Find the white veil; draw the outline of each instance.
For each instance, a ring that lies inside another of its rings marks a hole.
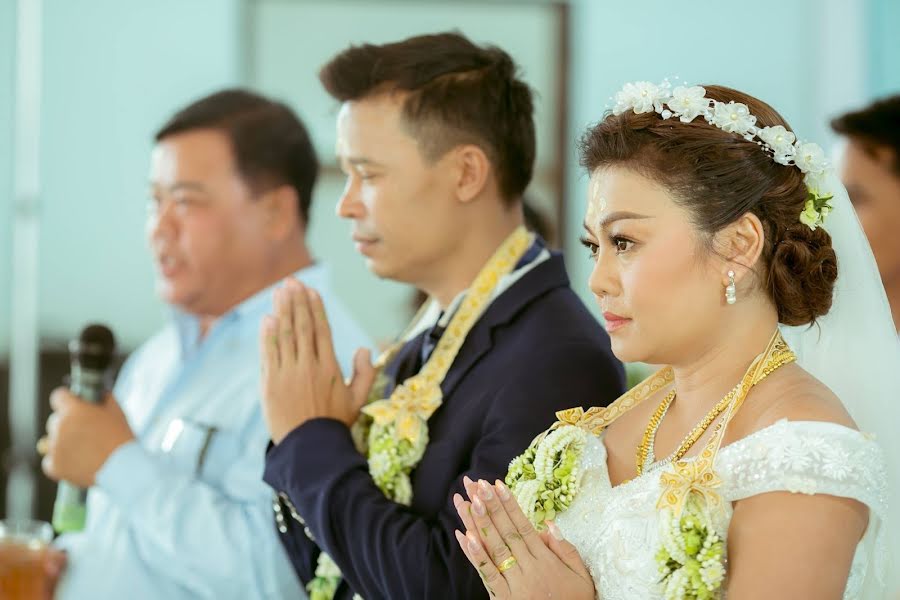
[[[889,593],[900,594],[900,453],[900,339],[897,335],[886,296],[872,252],[845,190],[833,172],[829,172],[828,190],[834,190],[833,208],[824,227],[831,235],[838,262],[838,273],[832,309],[812,327],[781,327],[783,335],[797,355],[799,364],[830,388],[842,401],[861,430],[875,435],[886,456],[889,496],[885,522],[881,522],[872,510],[869,527],[878,527],[874,560],[869,564],[862,599],[886,598],[885,587]]]

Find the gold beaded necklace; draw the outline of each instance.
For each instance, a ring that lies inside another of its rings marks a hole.
[[[662,421],[675,398],[676,394],[673,389],[663,400],[652,416],[643,435],[641,443],[637,450],[637,470],[639,476],[653,463],[653,449],[655,438]],[[714,421],[730,405],[739,388],[735,388],[720,400],[684,438],[678,448],[667,458],[660,463],[664,464],[680,460],[703,435]]]
[[[742,386],[740,383],[721,399],[684,438],[677,449],[661,463],[666,464],[680,460],[696,443],[703,435],[714,421],[731,405],[735,398],[741,391]],[[653,462],[651,458],[656,435],[663,419],[676,396],[676,391],[672,390],[662,401],[654,412],[649,421],[636,452],[636,464],[638,476],[642,474]],[[780,367],[795,360],[794,354],[788,349],[773,357],[754,381],[752,385],[757,384]]]

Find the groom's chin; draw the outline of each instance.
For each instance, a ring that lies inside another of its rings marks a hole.
[[[366,257],[365,262],[366,266],[369,271],[380,279],[395,280],[397,279],[396,269],[391,268],[390,264],[376,258]]]

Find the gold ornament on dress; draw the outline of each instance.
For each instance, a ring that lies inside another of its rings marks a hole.
[[[724,418],[719,422],[711,438],[699,455],[693,460],[678,460],[672,463],[672,471],[664,470],[660,477],[664,490],[657,504],[658,509],[670,508],[679,516],[690,493],[699,493],[706,501],[707,510],[721,506],[721,497],[711,491],[719,485],[719,478],[714,469],[715,458],[720,447],[728,424],[747,397],[752,387],[783,366],[796,360],[796,356],[783,339],[779,331],[776,331],[764,352],[753,362],[740,383],[729,395],[734,394]]]

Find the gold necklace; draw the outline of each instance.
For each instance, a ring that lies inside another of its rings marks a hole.
[[[675,451],[663,463],[676,462],[681,459],[700,438],[721,413],[732,403],[745,386],[742,382],[725,395],[689,433]],[[647,459],[651,452],[655,437],[662,420],[675,397],[674,389],[664,399],[651,417],[636,453],[637,472],[640,476],[645,470]],[[774,347],[761,369],[752,380],[746,390],[745,395],[749,392],[749,388],[757,384],[779,368],[795,360],[795,355],[776,332],[773,342]],[[716,429],[717,434],[721,428],[721,424]]]
[[[637,456],[636,461],[638,474],[641,474],[648,458],[649,450],[652,445],[657,430],[663,417],[676,397],[676,393],[674,389],[664,397],[659,405],[652,415],[643,435],[642,440],[637,449]]]
[[[674,462],[682,458],[707,430],[715,420],[728,406],[733,400],[739,388],[734,388],[715,405],[704,417],[683,439],[679,446],[663,463]],[[647,467],[648,458],[652,453],[656,435],[661,423],[676,395],[674,389],[661,403],[650,420],[637,450],[637,471],[639,476]]]

